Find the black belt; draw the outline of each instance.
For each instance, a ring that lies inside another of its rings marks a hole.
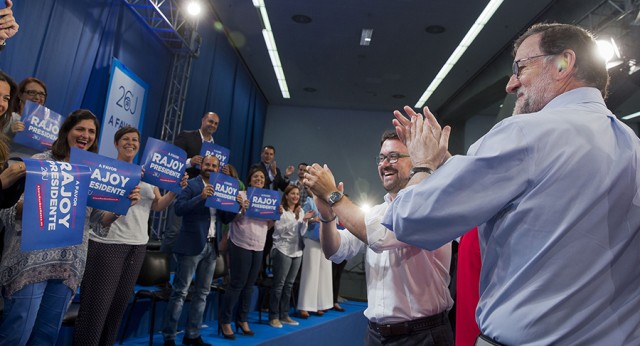
[[[383,337],[389,337],[409,334],[413,332],[425,330],[446,324],[448,318],[446,312],[443,312],[436,315],[426,317],[414,320],[390,324],[380,324],[369,321],[369,327]]]

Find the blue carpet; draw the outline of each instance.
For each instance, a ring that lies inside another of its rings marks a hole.
[[[267,313],[262,313],[263,323],[258,324],[258,312],[252,312],[249,317],[249,325],[256,335],[251,337],[236,334],[236,340],[228,340],[217,334],[217,325],[211,325],[214,321],[205,321],[209,326],[203,329],[201,334],[204,341],[216,345],[242,346],[251,345],[303,345],[307,346],[320,345],[361,345],[363,340],[366,327],[366,319],[363,314],[367,302],[349,302],[340,303],[346,312],[327,311],[322,317],[313,315],[305,320],[294,316],[293,318],[301,323],[298,327],[285,325],[280,329],[270,327],[267,323]],[[128,346],[139,345],[148,345],[148,337],[127,338],[123,344]],[[161,333],[155,333],[154,338],[154,345],[163,345],[163,339]],[[179,346],[184,334],[180,332],[175,339]]]

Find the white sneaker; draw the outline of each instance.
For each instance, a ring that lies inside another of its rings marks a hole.
[[[277,328],[283,328],[283,326],[279,319],[273,319],[269,321],[269,325],[272,327]]]
[[[294,320],[289,317],[280,320],[281,324],[285,324],[294,326],[298,326],[299,324],[299,322]]]

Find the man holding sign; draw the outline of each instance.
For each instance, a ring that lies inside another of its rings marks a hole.
[[[213,135],[217,130],[219,123],[219,116],[213,112],[207,112],[202,116],[200,129],[193,131],[184,131],[179,134],[173,143],[187,152],[187,159],[186,163],[187,167],[187,172],[190,178],[196,177],[200,173],[200,169],[196,167],[201,164],[203,160],[203,156],[200,155],[202,144],[206,142],[214,143]]]
[[[219,123],[219,116],[213,112],[206,112],[201,119],[201,125],[200,129],[192,131],[184,131],[179,134],[174,141],[174,145],[184,150],[187,154],[186,165],[186,171],[190,178],[197,177],[200,173],[200,168],[203,158],[200,151],[204,142],[214,143],[213,135],[217,130]],[[174,205],[170,205],[167,214],[167,224],[162,239],[162,251],[171,253],[181,227],[181,218],[176,215]]]
[[[214,194],[213,186],[209,182],[210,173],[219,171],[219,160],[214,156],[207,156],[202,160],[200,175],[189,180],[187,186],[178,197],[175,203],[175,211],[178,216],[184,217],[184,222],[174,246],[173,251],[177,258],[177,264],[171,296],[166,309],[163,329],[164,345],[174,346],[177,326],[192,279],[195,273],[196,289],[192,299],[185,333],[182,343],[186,345],[210,345],[202,341],[200,334],[200,327],[213,275],[218,249],[218,238],[216,234],[216,210],[205,206],[206,199]]]

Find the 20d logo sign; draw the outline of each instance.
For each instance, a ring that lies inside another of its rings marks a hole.
[[[123,93],[117,101],[116,100],[116,105],[131,113],[131,114],[135,114],[137,107],[138,103],[138,99],[137,95],[132,106],[132,100],[134,97],[133,93],[125,88],[124,86],[119,86],[118,90],[119,90]]]

